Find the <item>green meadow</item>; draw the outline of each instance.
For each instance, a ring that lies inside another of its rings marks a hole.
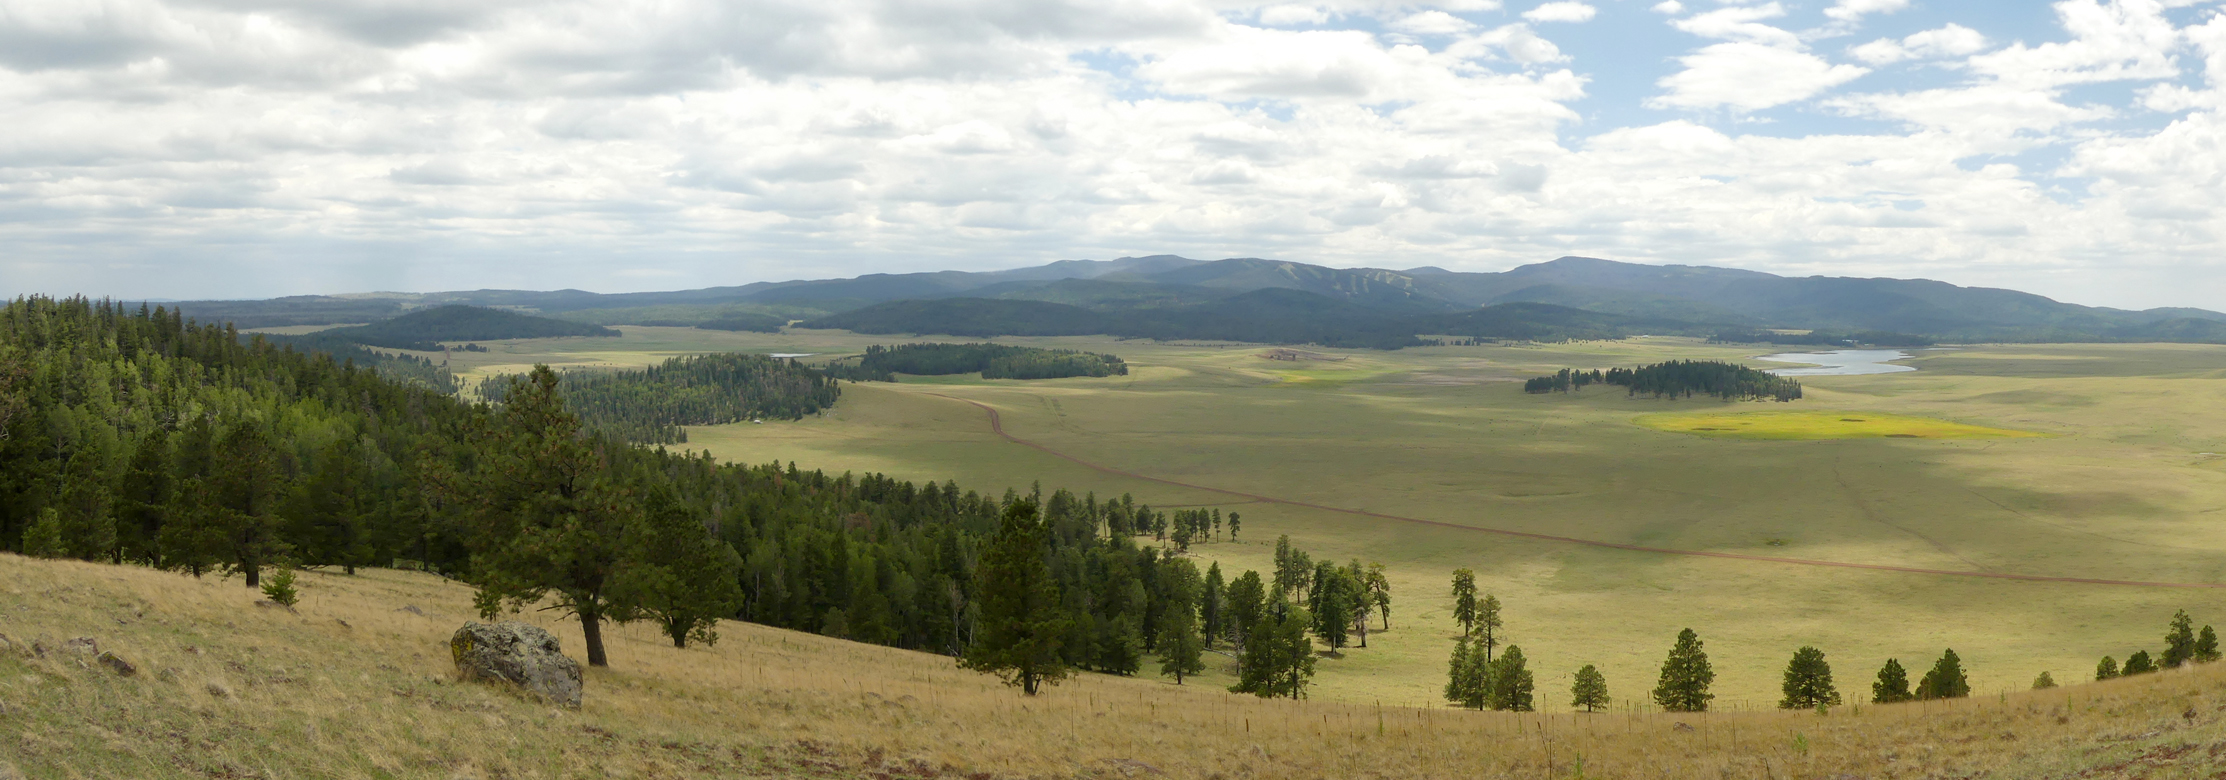
[[[835,409],[814,419],[691,429],[689,445],[727,459],[943,480],[990,492],[1040,483],[1164,506],[1216,506],[1243,513],[1242,537],[1193,547],[1193,554],[1235,572],[1266,568],[1280,533],[1319,559],[1383,561],[1395,580],[1392,628],[1319,665],[1317,698],[1424,705],[1437,702],[1453,634],[1446,579],[1464,566],[1505,603],[1509,637],[1531,658],[1543,706],[1565,708],[1572,671],[1597,663],[1619,702],[1644,701],[1675,632],[1690,625],[1707,641],[1723,706],[1771,707],[1784,662],[1799,645],[1822,647],[1848,697],[1865,699],[1876,668],[1890,656],[1919,672],[1949,646],[1962,655],[1977,693],[2023,688],[2044,669],[2062,682],[2089,678],[2098,657],[2156,649],[2175,608],[2226,628],[2226,593],[2217,589],[2009,580],[1634,551],[1490,533],[1492,529],[1662,549],[1965,572],[2175,583],[2226,583],[2226,346],[2187,345],[1999,345],[1919,352],[1907,374],[1803,378],[1808,398],[1789,404],[1631,398],[1611,386],[1570,394],[1524,395],[1519,380],[1560,368],[1629,366],[1675,358],[1746,359],[1771,350],[1666,338],[1554,345],[1419,348],[1395,352],[1313,349],[1301,360],[1270,360],[1265,346],[1063,338],[996,341],[1117,353],[1131,364],[1130,376],[1026,382],[965,377],[848,386]],[[625,337],[488,343],[493,351],[449,356],[466,379],[547,363],[588,367],[636,366],[710,350],[815,354],[808,362],[902,339],[820,331],[760,334],[626,326]],[[997,437],[972,401],[997,409],[1007,433],[1104,470]],[[1205,488],[1446,524],[1436,525],[1248,499]],[[1769,435],[1715,431],[1742,422]],[[1227,682],[1225,667],[1200,682]]]

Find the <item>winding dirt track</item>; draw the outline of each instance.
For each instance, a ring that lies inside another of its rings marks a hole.
[[[1726,559],[1792,565],[2049,583],[2169,588],[2226,589],[2226,584],[2121,580],[1936,569],[1651,547],[1431,520],[1297,501],[1156,477],[1092,462],[1005,432],[998,410],[981,402],[938,393],[922,394],[970,404],[985,412],[993,432],[1004,439],[1103,473],[1178,487],[1244,498],[1252,501],[1313,509],[1336,513],[1505,536],[1647,553]]]

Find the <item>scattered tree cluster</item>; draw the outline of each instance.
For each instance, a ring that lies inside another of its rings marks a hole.
[[[2165,649],[2154,657],[2147,650],[2138,650],[2129,655],[2122,666],[2113,657],[2105,656],[2098,664],[2095,678],[2099,681],[2119,677],[2155,672],[2161,669],[2179,668],[2192,663],[2210,663],[2222,659],[2217,634],[2209,624],[2197,631],[2190,616],[2182,609],[2172,618],[2165,633]]]
[[[951,375],[979,372],[987,379],[1043,379],[1073,377],[1102,377],[1128,374],[1126,363],[1117,356],[1061,349],[1047,349],[980,343],[955,344],[939,343],[915,343],[889,347],[871,345],[856,363],[837,363],[824,369],[832,376],[853,381],[895,381],[895,374],[930,375]]]
[[[840,393],[838,382],[794,361],[749,354],[717,354],[674,358],[644,370],[607,371],[587,370],[564,372],[560,389],[570,410],[579,415],[589,428],[638,444],[674,444],[687,442],[681,426],[726,424],[761,418],[797,419],[833,405]],[[482,381],[477,389],[482,399],[495,403],[503,402],[513,377],[503,375]]]
[[[1675,398],[1705,395],[1728,400],[1759,400],[1792,401],[1803,397],[1800,382],[1735,364],[1719,361],[1669,361],[1633,369],[1617,368],[1589,371],[1564,369],[1552,375],[1526,380],[1525,391],[1530,393],[1571,392],[1595,383],[1624,386],[1631,395],[1645,394],[1657,398]]]

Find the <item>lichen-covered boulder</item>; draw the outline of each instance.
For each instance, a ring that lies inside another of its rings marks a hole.
[[[553,702],[576,708],[582,700],[582,672],[579,664],[562,653],[557,639],[542,628],[516,621],[488,624],[476,622],[467,622],[451,639],[452,656],[461,677],[466,680],[498,681],[513,685]]]

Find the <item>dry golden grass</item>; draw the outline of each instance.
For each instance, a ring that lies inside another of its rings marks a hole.
[[[469,615],[469,590],[427,575],[374,569],[356,577],[309,573],[298,613],[258,608],[241,584],[96,564],[38,561],[0,554],[0,629],[15,646],[0,655],[0,777],[348,777],[507,778],[610,777],[1192,777],[1252,778],[2201,777],[2226,767],[2226,667],[1948,703],[1836,708],[1832,713],[1524,715],[1263,700],[1152,680],[1084,676],[1032,700],[938,657],[729,623],[718,646],[675,651],[640,626],[613,632],[614,669],[590,671],[584,708],[567,712],[489,687],[454,683],[444,641]],[[140,675],[124,679],[54,647],[74,636],[90,636],[139,665]],[[573,627],[542,620],[577,651]]]
[[[2040,433],[1966,424],[1930,418],[1875,412],[1853,412],[1832,410],[1810,411],[1730,411],[1639,415],[1632,422],[1650,429],[1722,438],[1781,440],[1824,440],[1884,438],[1941,439],[1994,439],[2039,437]]]

